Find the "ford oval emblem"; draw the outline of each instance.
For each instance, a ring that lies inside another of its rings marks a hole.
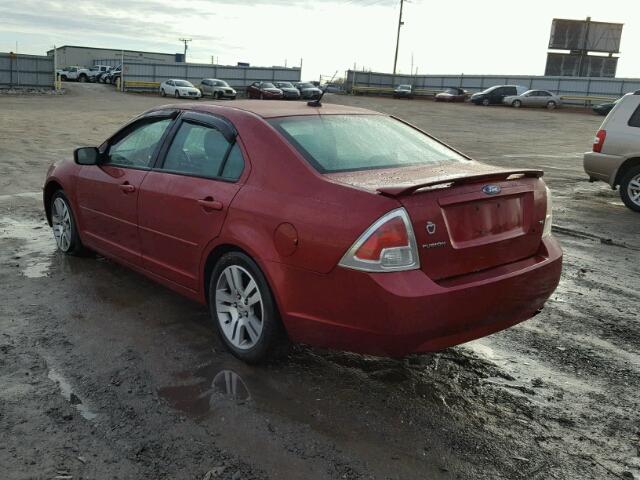
[[[485,185],[482,189],[483,192],[488,195],[495,195],[501,192],[501,187],[497,185]]]

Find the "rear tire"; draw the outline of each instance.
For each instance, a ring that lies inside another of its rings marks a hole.
[[[636,212],[640,212],[640,165],[636,165],[636,166],[629,168],[624,174],[620,182],[620,196],[625,205],[630,209]]]
[[[225,254],[219,259],[211,274],[208,293],[210,313],[221,339],[234,356],[248,363],[260,363],[276,357],[283,353],[287,344],[286,337],[270,288],[264,275],[256,263],[244,253],[234,251]]]
[[[63,253],[69,255],[82,255],[85,251],[78,233],[77,224],[69,201],[62,190],[58,190],[52,195],[50,207],[52,228],[58,249]]]
[[[164,89],[161,89],[160,92],[162,97],[166,97],[166,93]]]

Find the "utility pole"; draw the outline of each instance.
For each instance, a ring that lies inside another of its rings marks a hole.
[[[397,40],[394,61],[393,72],[394,76],[396,74],[396,70],[398,54],[400,35],[401,27],[404,23],[402,19],[403,10],[403,6],[404,0],[400,0],[400,10],[398,23],[397,36]]]
[[[187,60],[187,56],[188,42],[192,42],[192,39],[182,38],[178,40],[184,43],[184,60],[185,64]]]

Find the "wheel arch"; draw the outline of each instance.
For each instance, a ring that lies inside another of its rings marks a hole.
[[[624,175],[628,169],[640,165],[640,155],[634,156],[626,160],[621,164],[616,173],[612,187],[614,188],[620,185],[621,180]]]

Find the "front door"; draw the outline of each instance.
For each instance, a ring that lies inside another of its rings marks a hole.
[[[142,120],[128,127],[114,136],[106,148],[98,165],[82,167],[77,180],[77,196],[79,208],[81,235],[88,245],[132,263],[140,264],[140,244],[137,223],[137,212],[139,189],[152,164],[161,139],[172,120],[168,118],[152,118]]]
[[[204,249],[220,232],[230,204],[240,187],[239,180],[244,168],[244,158],[237,140],[216,117],[185,112],[173,139],[163,149],[158,167],[145,176],[140,192],[139,209],[139,222],[143,260],[146,269],[193,291],[198,291],[199,271]]]

